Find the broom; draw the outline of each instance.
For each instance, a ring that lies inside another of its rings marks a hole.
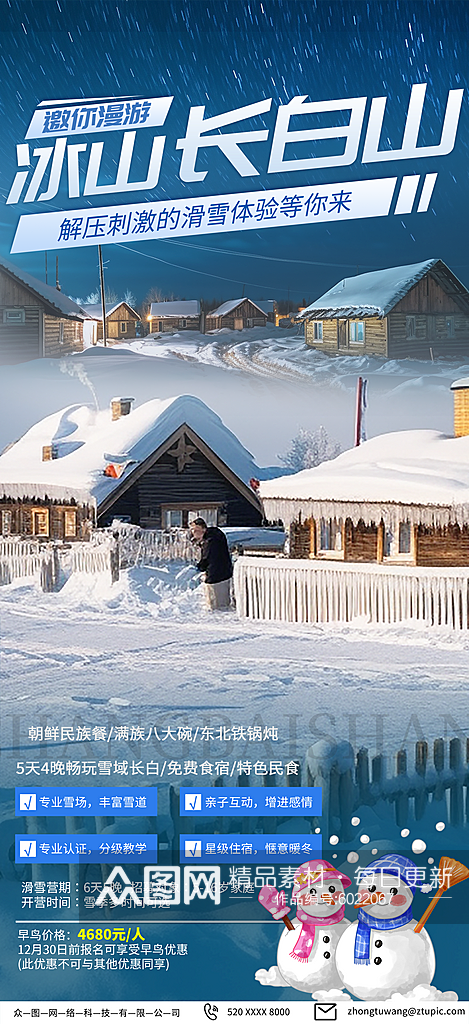
[[[469,869],[459,862],[449,857],[441,857],[439,865],[439,874],[443,876],[443,881],[437,892],[414,929],[414,933],[420,933],[439,899],[446,890],[469,877]]]

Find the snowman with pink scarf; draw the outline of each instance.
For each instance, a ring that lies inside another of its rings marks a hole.
[[[335,964],[335,951],[339,940],[350,923],[344,918],[345,902],[344,889],[351,885],[351,880],[326,860],[312,860],[300,865],[295,872],[292,903],[296,903],[296,915],[291,922],[288,916],[291,907],[286,906],[285,893],[267,884],[260,889],[258,900],[276,921],[285,921],[286,926],[280,937],[277,954],[277,966],[272,966],[269,970],[261,969],[254,975],[261,985],[289,986],[304,992],[312,993],[319,989],[341,989],[343,984],[337,972]]]

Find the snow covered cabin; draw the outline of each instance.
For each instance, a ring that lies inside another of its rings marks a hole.
[[[0,505],[2,533],[68,539],[87,539],[91,522],[106,526],[116,516],[146,528],[185,527],[194,516],[202,515],[210,524],[233,526],[259,526],[263,517],[260,501],[250,482],[257,485],[261,472],[250,454],[216,414],[197,398],[185,395],[164,400],[154,399],[132,410],[133,398],[118,397],[111,401],[111,410],[98,411],[90,405],[75,405],[52,414],[39,422],[0,456]]]
[[[200,300],[175,300],[173,301],[152,302],[148,319],[151,334],[155,332],[162,333],[166,331],[191,330],[198,331],[200,323]]]
[[[231,330],[240,330],[260,326],[265,328],[268,318],[268,313],[259,305],[247,298],[227,300],[206,316],[206,331],[224,328]]]
[[[469,377],[452,384],[455,397],[455,437],[450,437],[428,429],[395,432],[375,437],[315,468],[261,483],[261,494],[267,519],[281,519],[290,531],[290,557],[331,561],[423,566],[469,566]]]
[[[137,325],[140,321],[140,315],[125,300],[106,307],[106,340],[112,343],[129,338],[135,338]],[[85,327],[85,336],[89,344],[96,344],[103,339],[102,310],[101,302],[94,304],[86,304],[82,307],[88,318],[88,322]]]
[[[395,359],[400,359],[408,356],[425,359],[436,355],[459,356],[469,354],[469,291],[440,259],[431,259],[421,263],[376,271],[341,280],[313,303],[301,311],[297,319],[304,321],[306,344],[328,354],[373,355]]]
[[[56,288],[46,284],[20,269],[2,257],[0,263],[0,363],[12,364],[44,357],[60,357],[83,349],[83,324],[86,320],[86,314],[82,308]]]

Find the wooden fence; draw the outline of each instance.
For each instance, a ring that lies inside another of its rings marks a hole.
[[[237,609],[239,616],[252,619],[316,624],[327,622],[393,624],[402,623],[446,627],[457,630],[467,630],[469,625],[469,568],[414,567],[305,560],[242,557],[236,562],[234,578]]]
[[[4,538],[0,538],[0,586],[11,583],[15,579],[25,577],[38,577],[44,591],[53,591],[72,573],[99,574],[108,572],[112,583],[119,579],[119,570],[136,566],[154,566],[163,561],[184,561],[190,563],[196,555],[187,530],[155,531],[145,530],[121,523],[118,530],[98,530],[93,533],[90,542],[77,542],[62,544],[53,542]]]

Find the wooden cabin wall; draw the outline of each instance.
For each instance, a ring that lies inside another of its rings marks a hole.
[[[123,340],[127,338],[134,338],[137,320],[124,306],[120,306],[110,314],[106,316],[106,337],[110,339]],[[102,340],[103,334],[102,323],[102,319],[97,322],[98,336],[98,340]],[[126,323],[126,331],[121,333],[120,326],[121,321]]]
[[[166,317],[153,316],[150,322],[150,329],[151,333],[162,333],[167,331],[188,330],[198,331],[199,329],[200,320],[199,316],[189,317],[182,316]],[[186,320],[186,327],[179,326],[182,320]],[[161,332],[159,326],[160,322],[162,325]]]
[[[350,518],[345,521],[344,540],[344,561],[351,562],[376,562],[378,559],[378,527],[374,524],[367,525],[361,520],[355,526]]]
[[[305,321],[305,342],[308,346],[316,348],[329,354],[337,354],[338,348],[337,320],[334,319],[322,320],[323,326],[323,338],[322,342],[314,339],[314,321]]]
[[[366,354],[387,356],[387,327],[386,320],[376,317],[362,318],[365,325],[365,340],[363,344],[350,343],[349,341],[339,349],[338,338],[339,319],[326,319],[322,320],[323,328],[323,338],[322,342],[314,339],[314,321],[305,321],[305,340],[306,344],[328,354],[351,354],[355,355]]]
[[[192,455],[193,460],[182,472],[178,472],[176,459],[167,452],[132,485],[122,496],[117,498],[110,509],[100,516],[100,525],[110,521],[115,516],[130,516],[132,522],[145,528],[158,529],[162,527],[162,506],[178,505],[192,503],[195,509],[218,503],[226,506],[227,526],[258,526],[262,520],[262,513],[251,504],[215,467],[198,449]]]
[[[251,320],[253,327],[261,326],[265,326],[268,318],[267,314],[263,313],[258,309],[246,298],[242,303],[228,313],[222,316],[212,317],[207,316],[206,321],[206,330],[225,328],[235,330],[235,321],[242,321],[245,328],[246,321]]]
[[[451,314],[454,318],[454,336],[448,336],[445,315],[413,314],[396,310],[388,315],[388,357],[393,358],[404,358],[408,356],[425,359],[431,358],[430,347],[434,356],[439,355],[448,355],[463,356],[469,354],[469,316],[459,311]],[[407,338],[407,315],[416,315],[416,338]]]
[[[64,355],[83,350],[83,326],[81,321],[51,316],[46,314],[43,319],[44,323],[44,356],[49,357],[61,357]],[[63,326],[61,330],[61,323]]]
[[[385,317],[382,319],[376,318],[368,318],[364,320],[365,326],[365,342],[362,346],[354,344],[349,345],[349,350],[350,354],[359,354],[362,350],[365,354],[384,356],[388,355],[387,348],[387,326]]]
[[[311,519],[307,519],[303,521],[295,521],[291,523],[289,536],[290,542],[289,557],[294,559],[301,558],[307,558],[314,556],[315,548],[314,538],[315,530],[315,522]]]
[[[7,535],[13,536],[18,535],[29,537],[33,537],[33,510],[47,509],[49,513],[49,535],[43,535],[45,539],[62,540],[89,540],[90,528],[94,521],[94,511],[91,506],[71,504],[48,500],[22,501],[5,498],[0,501],[0,534],[2,530],[2,512],[9,512],[11,516],[10,528]],[[76,514],[76,534],[65,532],[65,512]]]
[[[421,313],[426,314],[449,313],[461,313],[461,307],[441,286],[428,272],[419,282],[410,289],[394,308],[394,312],[403,312],[407,314]]]
[[[422,566],[456,567],[469,565],[469,527],[450,526],[446,528],[427,528],[420,526],[417,531],[416,544],[416,564]]]
[[[37,306],[21,304],[21,308],[25,310],[25,323],[12,325],[3,323],[3,313],[5,308],[13,308],[14,304],[4,302],[0,307],[0,364],[14,364],[39,358],[43,355],[42,320],[42,310]]]

